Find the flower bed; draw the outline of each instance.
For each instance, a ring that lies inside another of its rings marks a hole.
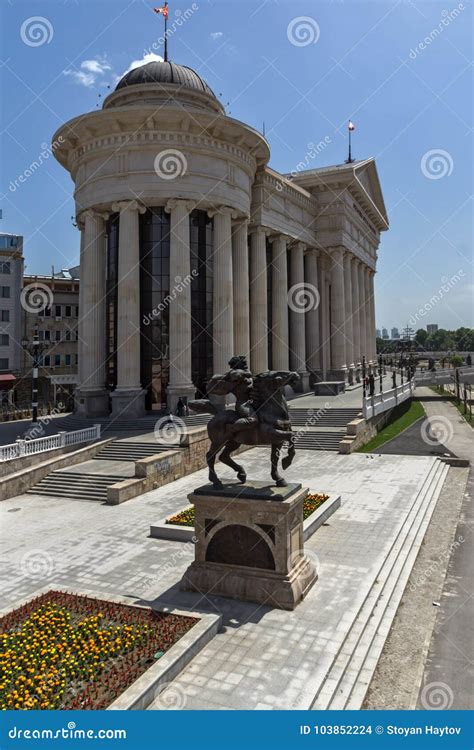
[[[190,506],[166,519],[166,524],[170,524],[178,526],[194,527],[195,521],[195,511],[194,506]],[[330,496],[326,494],[319,494],[311,493],[306,496],[303,506],[303,520],[305,520],[321,506]]]
[[[104,709],[111,703],[198,622],[196,618],[153,611],[61,592],[48,592],[27,603],[0,619],[0,709]]]

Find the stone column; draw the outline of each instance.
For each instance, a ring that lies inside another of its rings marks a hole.
[[[192,333],[191,324],[191,283],[180,284],[176,295],[172,295],[169,304],[169,383],[167,391],[167,399],[169,411],[174,411],[180,397],[192,399],[195,395],[195,388],[192,383],[191,358]],[[191,272],[190,257],[190,214],[195,206],[195,202],[179,199],[170,199],[165,207],[165,211],[170,213],[170,294],[173,290],[173,286],[183,280],[190,277]]]
[[[250,236],[250,356],[250,365],[252,373],[256,374],[268,370],[268,327],[267,304],[267,278],[266,255],[266,233],[264,228],[260,226],[252,229]]]
[[[364,264],[361,261],[358,266],[358,277],[359,299],[359,313],[360,335],[360,355],[361,361],[364,355],[366,359],[366,364],[370,360],[367,351],[367,338],[366,334],[367,330],[366,319],[366,297]]]
[[[346,367],[345,336],[345,317],[344,294],[344,278],[343,255],[341,248],[333,248],[331,255],[332,260],[331,273],[331,346],[332,354],[331,369],[337,373],[333,376],[344,378]]]
[[[109,414],[109,396],[106,387],[106,326],[105,322],[106,274],[105,215],[94,210],[87,210],[80,216],[84,226],[81,235],[80,274],[81,278],[80,288],[78,357],[80,377],[79,391],[76,398],[78,411],[88,417],[93,417]]]
[[[140,366],[141,362],[140,303],[140,264],[139,241],[139,214],[145,212],[145,207],[139,205],[136,200],[119,202],[112,205],[112,211],[120,211],[119,229],[118,276],[117,311],[117,387],[112,393],[112,412],[115,416],[138,417],[144,413],[144,391],[141,386]]]
[[[78,307],[79,311],[77,331],[78,331],[78,386],[76,392],[77,403],[75,410],[80,411],[79,387],[83,380],[82,373],[82,364],[84,356],[84,330],[83,311],[85,310],[84,299],[84,284],[80,284],[79,289]],[[85,266],[85,222],[82,216],[75,219],[80,232],[80,265],[81,271]]]
[[[250,319],[249,284],[249,261],[248,238],[248,218],[240,220],[235,224],[233,234],[232,261],[234,320],[234,354],[242,354],[249,358],[250,346],[250,331],[249,327]]]
[[[359,290],[359,285],[358,266],[359,262],[356,258],[352,258],[351,265],[352,295],[353,334],[353,350],[354,364],[356,368],[360,367],[361,358],[360,313]]]
[[[228,363],[234,352],[233,334],[234,329],[233,318],[233,291],[232,268],[232,218],[235,218],[235,213],[230,207],[221,207],[208,212],[213,221],[213,366],[214,374],[224,374],[228,369]]]
[[[305,315],[305,306],[294,305],[293,300],[299,295],[304,295],[304,288],[305,284],[304,273],[304,253],[305,245],[301,242],[297,242],[291,247],[290,254],[290,288],[288,295],[290,310],[290,365],[291,369],[296,371],[300,374],[301,380],[300,389],[304,392],[309,389],[309,374],[306,369]]]
[[[278,235],[273,238],[272,247],[272,370],[289,370],[288,338],[288,290],[287,267],[287,237],[283,235]]]
[[[365,265],[364,270],[365,300],[366,331],[366,339],[367,359],[369,363],[373,363],[373,357],[372,336],[371,329],[372,331],[371,312],[369,268]]]
[[[320,312],[322,304],[322,296],[318,272],[318,255],[317,251],[312,249],[305,255],[305,282],[310,306],[306,313],[305,329],[306,333],[306,347],[307,369],[311,372],[320,374],[322,367],[321,361],[322,357],[320,333]]]
[[[354,348],[353,325],[352,290],[351,259],[351,253],[345,252],[343,257],[344,275],[344,299],[345,321],[345,335],[346,363],[348,370],[349,383],[353,384],[354,368]]]
[[[374,284],[374,280],[375,272],[371,269],[369,269],[369,282],[370,304],[370,313],[371,327],[370,332],[371,346],[372,358],[374,362],[377,360],[376,339],[376,326],[375,305]]]
[[[319,322],[321,362],[322,376],[325,380],[330,367],[330,337],[329,306],[328,262],[327,254],[321,252],[319,257],[318,268],[318,277],[320,296],[321,294]]]

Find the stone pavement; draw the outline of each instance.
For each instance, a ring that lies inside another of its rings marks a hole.
[[[320,578],[303,603],[293,612],[274,610],[269,607],[179,591],[179,579],[194,555],[193,545],[149,538],[149,525],[187,505],[186,494],[207,480],[203,470],[115,507],[28,494],[0,503],[2,608],[8,607],[46,584],[56,588],[75,588],[128,596],[133,601],[155,601],[198,609],[224,612],[224,628],[171,685],[183,694],[186,708],[308,708],[347,630],[349,624],[374,582],[374,577],[392,544],[399,526],[435,460],[429,457],[373,456],[363,454],[341,455],[300,451],[286,475],[289,480],[298,481],[316,491],[336,492],[342,495],[343,506],[305,545],[306,552],[318,562]],[[241,455],[250,478],[269,479],[269,450],[260,447]],[[221,477],[233,477],[231,470],[219,465]]]
[[[362,410],[362,401],[363,395],[362,384],[335,396],[316,396],[314,394],[307,394],[288,401],[289,409],[310,408],[314,409],[323,408],[349,408],[360,407]],[[387,369],[387,373],[383,379],[383,389],[388,390],[392,388],[392,376]],[[379,393],[379,381],[376,377],[375,386],[375,392]],[[400,377],[397,373],[397,384],[400,384]]]

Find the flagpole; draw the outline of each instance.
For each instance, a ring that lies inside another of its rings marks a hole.
[[[348,159],[348,163],[350,163],[352,162],[351,143],[351,136],[352,132],[349,128],[349,140]]]
[[[164,61],[168,63],[168,50],[167,29],[167,22],[168,14],[167,11],[164,15],[165,27],[165,31],[164,52]],[[165,2],[164,6],[168,9],[168,2]]]

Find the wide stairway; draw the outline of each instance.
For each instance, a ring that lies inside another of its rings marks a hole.
[[[167,443],[159,444],[155,442],[139,442],[120,440],[109,443],[104,447],[94,456],[94,460],[136,461],[170,450],[177,450],[180,446],[175,443]]]
[[[29,494],[37,494],[57,497],[63,497],[82,500],[90,500],[106,502],[108,486],[124,480],[127,477],[116,475],[104,475],[81,473],[76,473],[69,471],[58,470],[50,474],[33,487],[26,491]]]
[[[361,410],[357,408],[339,408],[317,409],[290,408],[290,416],[293,430],[296,434],[295,439],[295,446],[302,450],[319,450],[338,451],[340,442],[346,435],[346,424],[361,415]]]

